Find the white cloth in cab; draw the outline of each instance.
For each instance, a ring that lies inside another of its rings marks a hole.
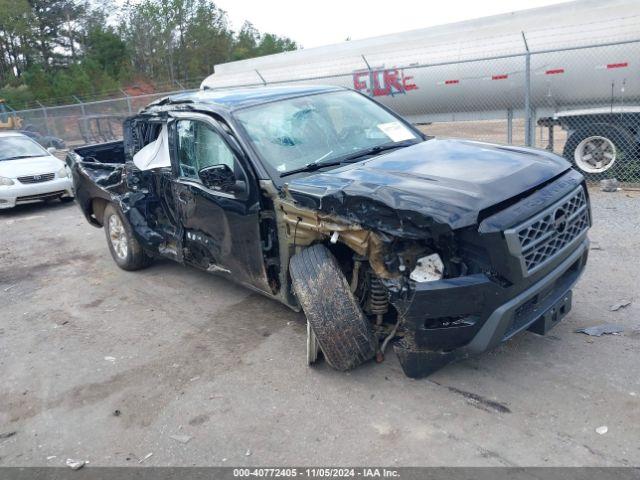
[[[148,170],[170,166],[170,158],[168,140],[168,134],[167,125],[163,124],[158,138],[144,147],[133,156],[133,161],[137,168],[141,170]]]

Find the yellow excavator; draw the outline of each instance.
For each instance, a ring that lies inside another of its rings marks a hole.
[[[21,117],[17,116],[16,112],[6,103],[5,99],[0,98],[0,131],[7,130],[21,130],[23,121]]]
[[[31,138],[46,148],[53,147],[57,149],[61,149],[65,148],[65,144],[64,140],[53,136],[40,133],[37,128],[30,124],[24,125],[23,118],[18,115],[16,111],[7,104],[5,99],[0,98],[0,132],[10,130],[15,130]]]

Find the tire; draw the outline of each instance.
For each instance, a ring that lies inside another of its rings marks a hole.
[[[348,283],[335,258],[325,246],[317,244],[307,248],[290,259],[290,271],[293,289],[300,303],[323,354],[328,363],[337,370],[344,371],[352,369],[374,357],[377,349],[377,342],[373,334],[370,323],[365,317],[356,299],[351,291]]]
[[[104,211],[103,224],[109,249],[113,259],[122,270],[133,271],[147,267],[151,262],[151,258],[145,252],[133,235],[131,226],[116,208],[112,204],[108,204]]]
[[[631,134],[624,129],[608,124],[595,124],[580,128],[571,134],[566,143],[562,154],[579,171],[589,180],[595,181],[607,178],[615,178],[624,172],[624,164],[629,162],[635,153],[635,143]]]

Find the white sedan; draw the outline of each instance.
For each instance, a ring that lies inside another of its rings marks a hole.
[[[62,201],[74,200],[73,185],[69,170],[65,164],[29,137],[17,132],[1,132],[0,137],[0,209],[12,208],[16,205],[58,198]]]

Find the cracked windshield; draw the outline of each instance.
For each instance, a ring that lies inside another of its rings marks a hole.
[[[339,91],[276,102],[241,110],[235,114],[245,129],[252,143],[265,162],[279,173],[285,173],[312,163],[331,163],[347,156],[379,146],[403,142],[419,141],[419,137],[386,110],[355,92]]]

